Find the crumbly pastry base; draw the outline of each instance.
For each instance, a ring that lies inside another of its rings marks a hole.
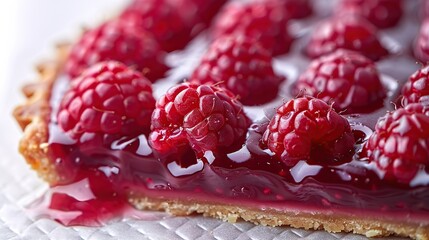
[[[357,218],[353,216],[339,216],[334,213],[328,215],[315,212],[309,213],[297,211],[280,211],[273,209],[263,210],[237,206],[203,202],[199,203],[178,199],[169,199],[143,197],[139,198],[130,198],[130,203],[138,209],[158,210],[165,211],[174,215],[183,216],[194,214],[202,214],[206,216],[217,218],[229,222],[234,223],[240,219],[251,222],[257,225],[272,226],[272,227],[283,226],[290,226],[296,228],[303,228],[309,230],[323,230],[334,233],[343,232],[350,232],[367,236],[368,237],[379,237],[395,235],[425,240],[429,239],[429,227],[417,224],[392,222],[386,221],[377,221],[373,219]]]
[[[50,105],[50,98],[53,85],[58,76],[61,71],[69,51],[69,44],[64,43],[57,46],[57,55],[55,59],[51,61],[47,61],[40,63],[37,67],[38,77],[37,82],[25,85],[22,89],[26,100],[23,104],[16,107],[13,112],[13,115],[19,124],[24,133],[19,144],[19,151],[25,158],[28,164],[46,181],[51,184],[61,183],[62,179],[57,173],[54,166],[48,157],[48,139],[49,135],[48,128],[51,110]]]
[[[240,219],[258,224],[270,226],[288,226],[307,229],[324,230],[330,232],[350,232],[364,235],[368,237],[376,237],[394,235],[409,237],[416,239],[429,240],[429,226],[412,223],[404,223],[351,216],[338,216],[334,213],[330,214],[302,212],[270,209],[266,210],[214,203],[201,202],[177,199],[152,198],[148,197],[130,197],[129,202],[138,209],[145,209],[165,211],[174,215],[181,215],[200,214],[221,219],[230,222],[235,222]],[[42,63],[38,67],[39,78],[37,82],[23,86],[23,90],[26,100],[23,104],[16,107],[13,114],[22,129],[24,134],[19,144],[19,150],[31,167],[47,182],[52,185],[59,184],[65,180],[57,173],[54,165],[48,156],[48,139],[49,135],[48,128],[51,110],[50,105],[50,97],[54,83],[61,71],[69,50],[69,44],[58,45],[56,60]]]

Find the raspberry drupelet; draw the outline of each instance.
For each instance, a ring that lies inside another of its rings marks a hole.
[[[284,77],[277,76],[273,71],[271,54],[256,42],[250,39],[242,38],[224,37],[213,42],[209,49],[203,57],[201,63],[194,71],[189,81],[200,84],[219,84],[237,95],[242,103],[246,105],[255,105],[265,103],[275,98],[278,92],[280,83],[284,80]]]
[[[371,60],[356,52],[340,49],[331,54],[326,55],[312,61],[307,70],[301,75],[296,83],[294,91],[295,94],[304,94],[319,98],[328,103],[332,102],[334,108],[338,111],[344,111],[349,113],[369,111],[382,106],[386,94],[380,80],[378,71],[375,65]]]
[[[277,157],[283,161],[286,166],[292,167],[301,160],[305,160],[310,163],[322,164],[324,165],[344,163],[351,160],[354,150],[354,139],[349,122],[343,117],[334,111],[333,108],[323,101],[318,99],[307,96],[290,100],[286,103],[278,108],[276,113],[270,122],[262,138],[262,143],[268,147]]]
[[[241,147],[245,140],[250,121],[243,111],[243,107],[241,103],[237,101],[232,93],[218,86],[208,85],[199,85],[188,83],[183,83],[169,89],[166,94],[159,99],[156,104],[156,108],[152,116],[151,133],[149,137],[149,143],[161,159],[169,161],[168,157],[171,156],[182,166],[191,165],[195,158],[202,158],[206,151],[210,151],[216,153],[217,151],[228,152],[236,150]],[[189,153],[195,156],[189,157]]]
[[[428,106],[416,103],[407,105],[405,108],[400,108],[392,112],[388,112],[384,117],[380,118],[375,128],[375,132],[370,137],[364,147],[363,153],[368,157],[370,161],[375,162],[378,168],[384,171],[384,178],[405,183],[410,183],[416,175],[418,171],[429,167],[429,112]]]
[[[362,17],[355,15],[342,14],[342,15],[335,16],[323,22],[317,26],[312,34],[309,42],[306,48],[307,55],[312,58],[316,58],[326,54],[331,53],[340,48],[357,51],[374,61],[379,60],[390,53],[384,48],[379,39],[377,29],[372,24]]]
[[[280,55],[288,52],[293,40],[293,38],[289,32],[289,22],[290,16],[287,15],[279,1],[257,1],[246,4],[240,3],[230,3],[223,8],[213,26],[213,39],[217,39],[226,36],[240,36],[253,39],[259,42],[262,46],[270,51],[274,55]]]
[[[147,134],[149,131],[151,114],[155,107],[155,100],[152,95],[151,82],[139,73],[116,61],[108,61],[99,63],[89,68],[80,76],[72,81],[71,85],[61,102],[57,117],[59,126],[72,138],[79,142],[90,135],[97,134],[117,134],[121,136],[135,136],[143,133]]]
[[[162,77],[168,69],[164,62],[165,52],[161,50],[157,42],[150,33],[119,20],[111,20],[93,29],[88,30],[84,32],[79,41],[72,46],[70,54],[65,65],[65,71],[72,79],[80,75],[86,68],[102,61],[113,60],[121,62],[129,66],[133,66],[137,70],[143,72],[147,78],[153,82]]]

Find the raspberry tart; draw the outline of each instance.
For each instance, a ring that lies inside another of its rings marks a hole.
[[[162,210],[177,215],[201,214],[233,222],[239,219],[259,224],[362,234],[370,237],[395,235],[429,240],[429,113],[426,98],[427,66],[417,70],[413,57],[405,51],[394,53],[376,37],[376,28],[360,16],[347,10],[328,19],[320,28],[306,34],[311,37],[309,42],[299,40],[296,46],[291,45],[289,26],[294,23],[305,24],[306,20],[295,20],[307,16],[320,20],[319,12],[308,1],[274,0],[227,4],[222,8],[223,1],[174,0],[134,0],[124,11],[96,28],[87,30],[74,44],[64,44],[58,47],[56,60],[39,66],[40,81],[23,87],[27,102],[15,109],[14,115],[25,133],[19,145],[20,151],[32,168],[54,188],[77,189],[90,193],[91,198],[82,198],[64,190],[51,195],[49,209],[82,213],[74,219],[66,221],[59,216],[54,219],[69,225],[87,224],[90,219],[114,215],[129,204],[138,209]],[[399,75],[375,61],[387,62],[396,59],[409,63]],[[238,17],[223,19],[230,11],[242,13],[243,28],[237,25]],[[175,11],[179,3],[192,7],[193,14]],[[228,20],[233,21],[231,31],[223,29]],[[201,60],[191,67],[186,66],[197,57]],[[291,10],[306,6],[302,12]],[[341,21],[342,14],[352,14]],[[270,25],[264,29],[258,22]],[[174,75],[176,69],[185,71]],[[407,74],[409,79],[398,77]]]

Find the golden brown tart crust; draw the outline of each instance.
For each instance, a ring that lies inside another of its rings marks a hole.
[[[139,209],[161,210],[176,215],[189,215],[195,213],[217,218],[230,222],[236,222],[239,218],[258,224],[270,226],[288,226],[307,229],[324,230],[330,232],[349,232],[361,234],[372,237],[395,235],[409,237],[416,239],[429,239],[429,229],[427,225],[421,225],[414,223],[400,223],[391,221],[368,219],[361,217],[337,215],[333,212],[329,214],[313,212],[313,213],[267,209],[263,210],[254,208],[205,202],[199,202],[181,199],[153,198],[145,196],[130,196],[129,201],[132,205]],[[57,47],[57,55],[54,61],[44,62],[37,67],[39,75],[37,82],[25,85],[22,89],[27,101],[16,107],[13,114],[24,133],[19,145],[19,150],[33,169],[46,181],[51,185],[59,184],[64,180],[57,172],[53,163],[48,156],[48,140],[49,136],[48,127],[51,113],[50,98],[54,83],[61,71],[69,49],[69,45],[63,43]]]
[[[26,98],[25,102],[14,109],[13,114],[24,133],[19,144],[19,152],[23,155],[30,166],[46,181],[51,184],[61,183],[61,177],[57,173],[54,165],[48,157],[48,139],[49,135],[48,128],[51,110],[50,105],[50,98],[53,85],[57,77],[61,70],[69,50],[69,44],[59,44],[56,51],[57,55],[55,59],[51,61],[46,61],[41,63],[37,66],[38,78],[36,82],[25,85],[22,90]]]

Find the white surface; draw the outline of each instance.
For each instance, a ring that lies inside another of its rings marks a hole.
[[[257,226],[244,222],[233,224],[224,223],[218,220],[199,217],[180,218],[174,217],[168,217],[158,220],[120,220],[100,228],[80,227],[66,227],[47,219],[31,219],[22,207],[35,199],[35,195],[40,194],[46,189],[46,185],[40,181],[24,162],[23,158],[17,153],[17,145],[21,132],[11,116],[12,108],[23,100],[18,90],[24,82],[34,80],[34,66],[39,60],[52,56],[52,50],[55,43],[61,40],[73,38],[79,31],[79,27],[86,23],[93,24],[106,16],[119,5],[124,3],[119,0],[94,0],[90,1],[80,0],[59,1],[55,0],[11,0],[5,1],[1,0],[0,6],[0,167],[0,239],[296,239],[300,238],[315,239],[366,239],[365,237],[348,234],[331,234],[324,232],[317,232],[284,228],[272,228]]]

